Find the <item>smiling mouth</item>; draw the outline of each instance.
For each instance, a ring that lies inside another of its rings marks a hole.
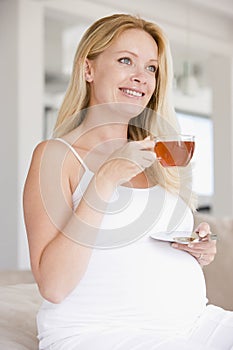
[[[121,91],[130,96],[141,97],[145,95],[143,92],[141,92],[129,89],[121,88],[120,89]]]

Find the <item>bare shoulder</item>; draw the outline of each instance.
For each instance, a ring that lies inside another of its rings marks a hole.
[[[71,151],[69,147],[65,144],[55,139],[50,139],[38,143],[33,152],[30,168],[28,174],[28,178],[34,178],[38,176],[45,179],[49,180],[47,174],[50,174],[51,182],[53,184],[53,179],[59,175],[62,183],[68,187],[69,185],[71,193],[73,192],[83,174],[84,170],[81,164]],[[49,187],[49,181],[48,184]]]
[[[57,153],[58,155],[63,150],[64,153],[65,149],[65,145],[62,144],[62,143],[52,139],[48,139],[50,140],[44,140],[37,144],[33,151],[32,161],[33,160],[39,160],[45,155],[52,152],[53,154]]]
[[[64,162],[67,158],[69,161],[69,158],[72,153],[68,147],[63,143],[54,139],[50,139],[48,140],[42,141],[34,148],[32,158],[32,162],[38,163],[39,162],[49,162],[46,164],[51,164],[59,162]]]

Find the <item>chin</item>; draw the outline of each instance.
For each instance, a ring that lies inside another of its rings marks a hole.
[[[129,119],[138,115],[145,109],[145,106],[140,105],[142,104],[131,103],[119,102],[115,102],[111,104],[111,109],[115,111],[119,115],[123,118],[125,119],[125,118]]]

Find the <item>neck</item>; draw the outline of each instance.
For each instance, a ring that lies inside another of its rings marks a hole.
[[[84,138],[81,138],[85,141],[86,138],[88,138],[88,148],[92,149],[93,148],[98,148],[98,152],[111,153],[118,148],[123,146],[127,141],[127,134],[128,124],[116,123],[109,123],[109,122],[105,124],[99,125],[99,123],[93,124],[92,122],[90,125],[88,120],[84,121],[80,127],[80,130]]]
[[[94,136],[103,141],[106,141],[116,139],[122,139],[127,140],[128,123],[132,116],[132,114],[122,108],[120,104],[105,104],[101,105],[97,105],[89,107],[88,109],[81,127],[84,132],[91,132]]]
[[[94,128],[98,128],[98,132],[102,132],[105,137],[109,138],[119,138],[119,137],[127,139],[127,134],[128,124],[130,120],[141,112],[142,108],[143,107],[132,104],[120,103],[108,103],[102,104],[95,105],[88,107],[82,126],[85,130],[90,130]]]
[[[77,129],[72,132],[70,136],[75,139],[73,143],[79,138],[79,147],[87,150],[99,148],[98,150],[108,154],[120,147],[124,145],[127,141],[128,122],[133,116],[137,115],[138,109],[136,111],[135,106],[117,103],[113,104],[106,104],[91,106],[87,109],[85,117],[81,125]]]

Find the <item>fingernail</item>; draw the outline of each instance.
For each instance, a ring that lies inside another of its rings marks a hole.
[[[172,243],[172,247],[175,248],[179,247],[178,246],[178,244],[176,243]]]
[[[199,232],[199,236],[201,237],[205,237],[207,235],[206,231],[202,230],[200,231]]]
[[[191,243],[189,243],[188,246],[189,248],[193,248],[195,246]]]

